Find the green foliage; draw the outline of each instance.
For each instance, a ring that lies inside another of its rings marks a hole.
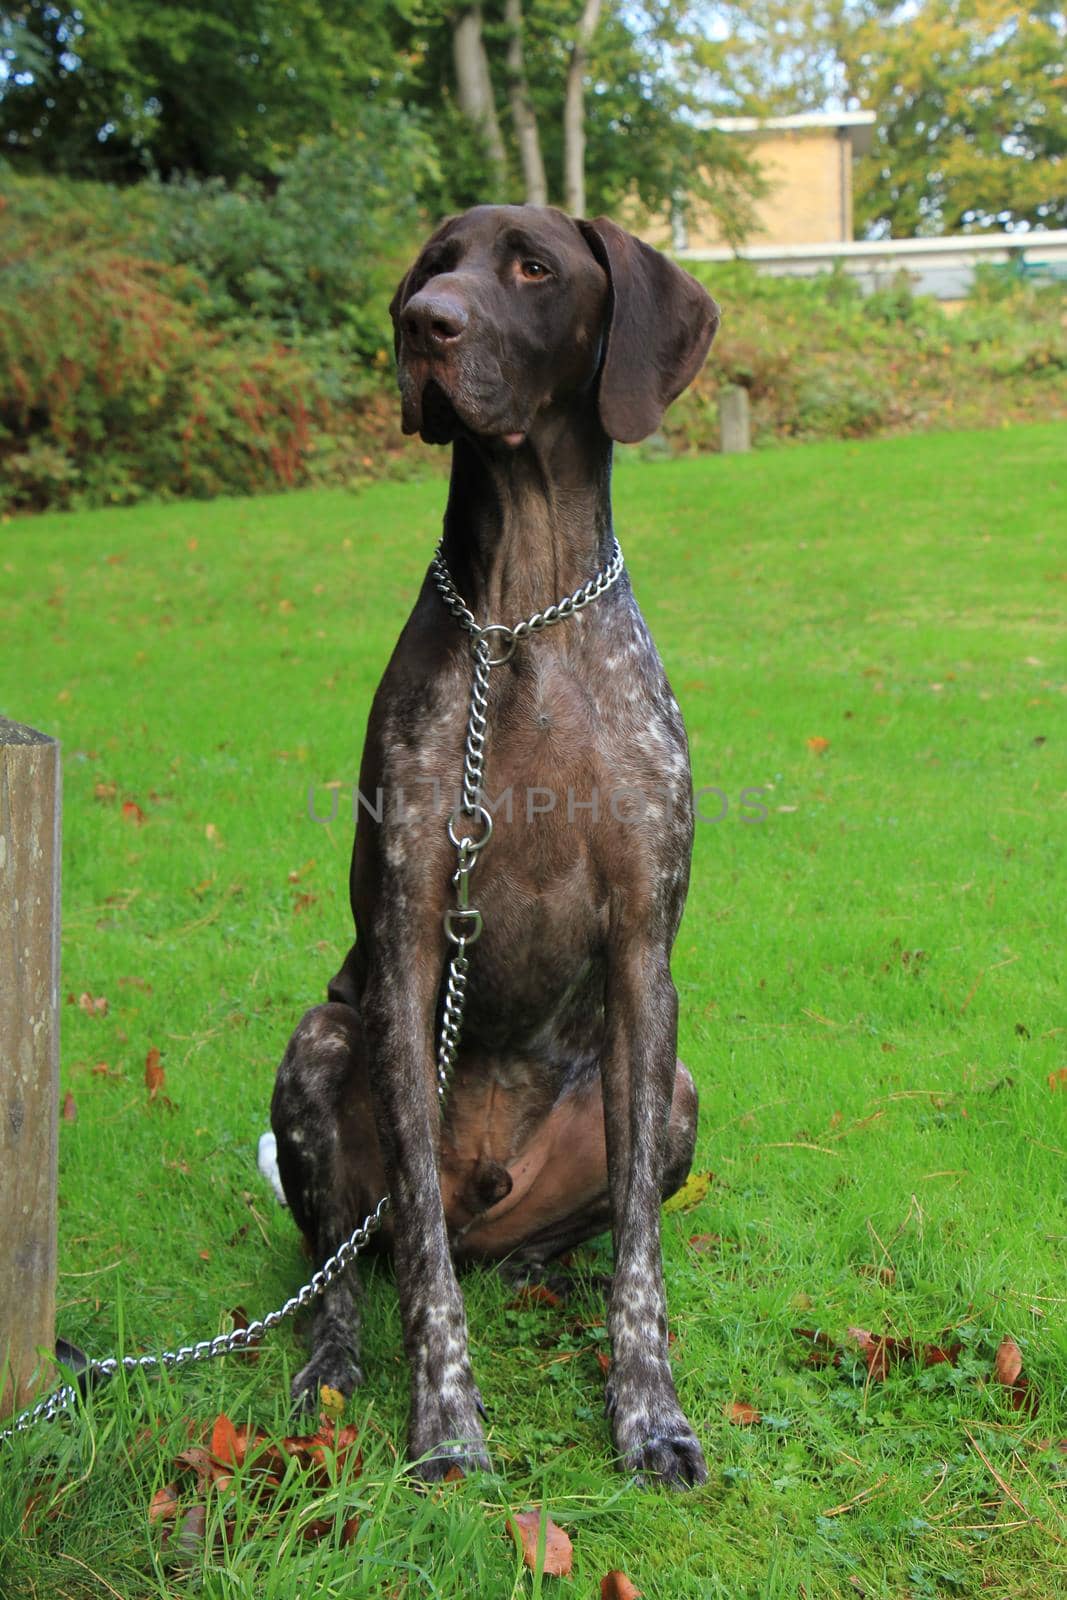
[[[333,332],[343,335],[342,347],[356,361],[368,361],[381,351],[388,322],[387,308],[411,240],[422,224],[416,194],[439,178],[436,156],[418,123],[394,108],[367,105],[362,128],[351,137],[310,140],[280,166],[276,184],[267,191],[244,180],[233,188],[216,178],[156,187],[158,223],[148,241],[151,253],[166,262],[188,266],[196,276],[196,302],[199,319],[212,327],[240,327],[250,320],[288,342]]]
[[[421,136],[384,120],[377,138],[317,141],[287,163],[273,192],[214,180],[118,190],[100,184],[0,177],[0,199],[7,251],[0,265],[0,507],[29,510],[122,502],[148,496],[201,496],[354,481],[443,459],[400,444],[387,301],[424,228],[400,170],[438,175]],[[744,385],[752,399],[757,444],[1064,414],[1067,347],[1063,286],[1034,284],[1005,273],[983,277],[975,301],[953,317],[933,300],[914,296],[905,277],[865,298],[854,280],[839,270],[810,279],[774,278],[733,262],[693,267],[723,305],[723,325],[705,371],[665,418],[666,447],[706,451],[718,444],[718,390],[726,382]]]
[[[355,110],[392,63],[387,7],[353,9],[334,0],[243,0],[233,8],[191,3],[186,0],[81,0],[77,7],[40,0],[24,0],[0,21],[0,54],[8,71],[0,95],[0,136],[7,154],[24,166],[125,183],[150,173],[264,177],[276,172],[302,139],[350,130]]]
[[[1052,380],[1067,364],[1064,287],[998,279],[995,300],[984,289],[955,314],[930,297],[916,296],[903,273],[891,284],[865,297],[856,281],[840,270],[803,279],[761,274],[745,262],[720,265],[690,264],[724,306],[723,323],[709,362],[692,389],[666,416],[667,436],[689,447],[706,448],[715,428],[715,393],[723,382],[737,383],[750,390],[757,443],[783,438],[856,437],[879,432],[977,424],[1067,414],[1067,399]]]
[[[237,337],[225,342],[201,327],[181,301],[178,275],[131,255],[65,249],[25,263],[0,286],[0,364],[5,372],[0,404],[0,504],[15,509],[121,502],[146,495],[246,493],[271,481],[281,488],[303,479],[302,463],[311,446],[314,394],[311,371],[295,353]]]
[[[1056,228],[1067,224],[1067,98],[1067,15],[1054,0],[1020,8],[1011,0],[763,0],[723,0],[704,9],[728,27],[724,64],[725,105],[758,115],[860,105],[877,112],[873,149],[858,163],[855,182],[857,231],[898,237],[1006,227],[1023,222]]]
[[[359,135],[309,143],[282,167],[273,193],[245,183],[232,190],[219,180],[118,190],[103,185],[11,179],[0,183],[8,249],[0,268],[0,505],[23,508],[130,500],[144,495],[242,493],[354,470],[344,439],[380,392],[380,371],[388,365],[388,302],[419,224],[410,180],[435,171],[426,142],[411,121],[373,107]]]
[[[503,7],[497,0],[485,5],[485,43],[510,165],[506,192],[500,193],[480,134],[460,113],[453,94],[452,30],[457,12],[442,0],[352,8],[331,0],[247,0],[230,11],[172,0],[88,0],[76,10],[28,0],[0,22],[0,148],[21,171],[41,170],[122,183],[146,177],[272,181],[285,174],[303,143],[358,134],[377,118],[383,156],[415,139],[401,128],[401,116],[427,132],[440,156],[439,168],[417,157],[399,188],[435,214],[486,200],[520,200],[522,189],[507,96]],[[661,212],[682,187],[720,213],[729,238],[740,237],[758,179],[737,143],[701,136],[692,117],[704,105],[713,58],[691,6],[673,3],[638,13],[607,5],[591,50],[586,101],[589,210],[609,211],[636,192],[647,206]],[[571,43],[581,8],[577,0],[526,0],[524,36],[527,71],[553,198],[562,194],[562,102]]]
[[[864,62],[861,95],[878,113],[874,146],[857,171],[857,226],[901,237],[1028,224],[1059,228],[1067,222],[1067,102],[1062,91],[1067,63],[1067,18],[1060,7],[1043,3],[1022,9],[1009,0],[927,0],[917,9],[905,7],[891,19],[866,23],[858,39]]]

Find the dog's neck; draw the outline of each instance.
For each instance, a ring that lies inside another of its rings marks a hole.
[[[449,497],[444,520],[444,555],[454,582],[478,621],[511,625],[573,592],[594,576],[610,559],[612,543],[611,488],[612,445],[595,418],[569,411],[541,418],[522,444],[514,448],[496,442],[484,445],[464,437],[455,440]]]

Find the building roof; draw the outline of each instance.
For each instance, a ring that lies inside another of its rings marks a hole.
[[[784,116],[761,118],[746,116],[713,118],[709,125],[717,130],[730,133],[783,133],[816,130],[848,130],[854,155],[864,154],[871,148],[876,112],[867,110],[831,112],[807,112]]]

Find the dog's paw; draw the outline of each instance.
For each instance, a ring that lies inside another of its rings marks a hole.
[[[363,1381],[363,1372],[351,1349],[331,1343],[320,1346],[306,1365],[292,1380],[290,1391],[294,1416],[302,1417],[317,1414],[320,1404],[320,1391],[324,1386],[333,1389],[348,1397]]]
[[[704,1483],[707,1478],[707,1468],[701,1447],[677,1400],[669,1374],[657,1379],[621,1381],[613,1374],[607,1386],[606,1408],[611,1419],[612,1436],[623,1467],[633,1473],[642,1486],[658,1485],[678,1489],[690,1488]]]
[[[633,1445],[623,1453],[627,1468],[634,1473],[642,1486],[661,1486],[673,1489],[685,1489],[703,1484],[707,1478],[707,1469],[701,1446],[682,1416],[682,1427],[669,1434],[654,1434]]]
[[[456,1466],[465,1476],[474,1471],[492,1471],[480,1418],[485,1415],[479,1392],[472,1385],[468,1394],[451,1398],[447,1403],[437,1397],[433,1403],[412,1411],[408,1435],[408,1452],[414,1474],[426,1482],[440,1481]]]

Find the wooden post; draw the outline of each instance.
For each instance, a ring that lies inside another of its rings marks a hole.
[[[0,718],[0,1418],[25,1405],[54,1370],[40,1353],[54,1348],[57,1213],[58,1021],[61,784],[59,742],[28,727]]]
[[[720,428],[722,453],[743,453],[751,450],[751,432],[749,392],[741,386],[727,386],[720,391]]]

